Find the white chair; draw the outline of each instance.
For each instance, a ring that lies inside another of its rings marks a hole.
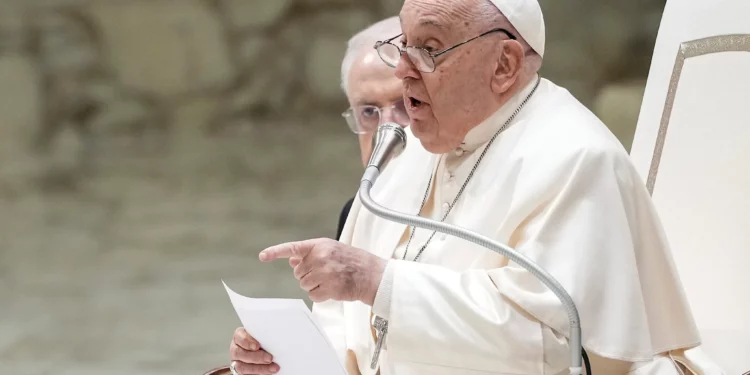
[[[740,375],[750,371],[750,0],[669,0],[662,19],[631,154],[652,195],[660,215],[703,341],[702,350],[730,375]]]

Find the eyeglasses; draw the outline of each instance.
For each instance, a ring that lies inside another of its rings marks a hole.
[[[379,107],[372,105],[363,105],[351,107],[342,113],[351,131],[356,134],[367,134],[376,131],[381,121],[391,121],[403,126],[409,124],[409,118],[403,100],[400,99],[389,107]]]
[[[405,52],[411,61],[420,72],[431,73],[435,71],[435,58],[464,44],[476,39],[495,32],[501,32],[507,35],[510,40],[516,40],[516,37],[507,30],[501,28],[497,28],[488,31],[443,50],[438,52],[431,52],[424,48],[420,47],[408,46],[403,49],[390,42],[404,34],[400,34],[384,41],[378,41],[374,47],[377,51],[381,59],[390,67],[395,68],[399,61],[402,54]]]

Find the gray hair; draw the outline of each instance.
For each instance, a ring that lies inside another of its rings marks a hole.
[[[401,33],[400,19],[397,15],[380,21],[370,26],[353,36],[347,43],[347,49],[341,65],[341,87],[345,94],[347,94],[349,73],[356,60],[368,49],[372,50],[375,43],[395,36]]]

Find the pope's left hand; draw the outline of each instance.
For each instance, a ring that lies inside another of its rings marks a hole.
[[[301,288],[306,291],[313,302],[321,302],[331,299],[339,301],[361,301],[369,305],[373,304],[387,261],[364,250],[352,247],[331,239],[323,238],[282,244],[265,249],[259,255],[259,259],[263,262],[269,262],[281,258],[290,258],[290,264],[294,269],[294,275],[300,282]]]

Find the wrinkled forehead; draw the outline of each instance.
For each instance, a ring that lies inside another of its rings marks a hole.
[[[411,34],[433,33],[440,34],[450,34],[464,31],[472,25],[471,21],[476,0],[435,0],[431,1],[419,0],[406,0],[400,14],[402,29],[407,36]]]

